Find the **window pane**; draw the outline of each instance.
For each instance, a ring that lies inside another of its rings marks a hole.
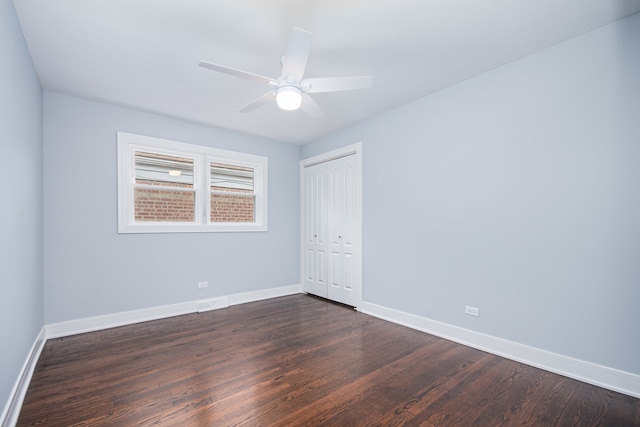
[[[242,196],[230,194],[215,194],[211,193],[211,222],[233,222],[237,223],[244,222],[254,222],[255,200],[255,196]]]
[[[144,152],[135,152],[135,176],[136,184],[141,184],[178,187],[193,188],[194,163],[192,159]]]
[[[195,192],[187,190],[158,189],[142,188],[134,188],[134,212],[136,221],[171,222],[195,222]],[[146,152],[135,152],[135,180],[136,184],[152,185],[156,186],[186,188],[194,188],[194,163],[193,159]]]
[[[255,221],[255,196],[250,196],[227,194],[216,194],[212,192],[222,192],[245,193],[253,194],[254,190],[254,169],[246,167],[228,164],[218,163],[210,163],[211,201],[211,214],[210,221],[221,223],[227,222],[240,223],[251,223]]]
[[[174,222],[195,222],[195,191],[186,191],[144,188],[134,188],[135,221]]]
[[[254,190],[254,169],[250,168],[226,164],[215,163],[211,163],[210,168],[211,190],[220,191],[245,192],[252,193]]]

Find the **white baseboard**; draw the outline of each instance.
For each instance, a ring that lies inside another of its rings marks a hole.
[[[43,327],[34,342],[29,352],[7,402],[0,418],[0,426],[5,427],[13,427],[17,422],[23,402],[25,397],[34,371],[38,360],[46,342],[46,327]]]
[[[186,314],[198,312],[198,300],[180,303],[111,314],[61,322],[46,325],[46,338],[55,338],[100,330],[137,323]],[[225,297],[218,297],[228,299],[228,305],[234,305],[294,294],[301,293],[301,285],[293,285],[229,295]]]
[[[46,325],[48,339],[61,337],[111,328],[158,319],[197,312],[197,301],[191,301],[182,303],[153,307],[142,309],[85,318],[55,323]]]
[[[228,296],[229,304],[231,305],[235,305],[258,301],[273,298],[302,293],[302,285],[292,285],[290,286],[286,286],[242,293],[234,294]]]
[[[364,313],[468,346],[571,378],[587,383],[635,397],[640,399],[640,375],[607,367],[532,347],[440,322],[363,301],[358,310]]]

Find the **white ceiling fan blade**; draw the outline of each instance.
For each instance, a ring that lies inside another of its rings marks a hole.
[[[305,30],[295,27],[294,27],[285,53],[282,68],[282,75],[285,79],[289,76],[292,76],[297,83],[302,79],[306,66],[311,46],[311,33]]]
[[[249,112],[258,108],[274,100],[274,92],[270,91],[251,102],[240,109],[239,112]]]
[[[277,84],[273,79],[267,77],[244,71],[212,63],[201,61],[198,66],[233,76],[255,81],[262,83],[266,83]]]
[[[323,112],[313,99],[308,94],[304,93],[302,95],[302,103],[301,107],[303,111],[313,118],[320,118],[324,116]]]
[[[348,77],[311,78],[303,80],[301,84],[304,91],[308,93],[315,93],[341,91],[369,88],[373,86],[373,76],[350,76]]]

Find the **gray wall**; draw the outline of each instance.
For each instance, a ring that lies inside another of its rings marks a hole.
[[[363,141],[364,205],[364,300],[417,315],[640,375],[640,310],[636,309],[640,298],[640,13],[384,114],[303,147],[302,159],[357,141]],[[464,304],[480,307],[479,319],[463,314]]]
[[[0,151],[2,158],[0,185],[1,200],[0,205],[0,290],[0,411],[4,408],[12,388],[16,381],[30,349],[43,325],[42,214],[42,91],[30,59],[11,0],[0,0],[0,120]]]
[[[299,200],[298,173],[299,147],[262,138],[202,126],[134,110],[49,92],[44,93],[44,221],[45,321],[51,323],[236,293],[299,284]],[[117,234],[116,131],[121,131],[267,156],[269,164],[268,190],[269,232],[218,233]],[[209,289],[197,289],[198,281],[209,281]]]

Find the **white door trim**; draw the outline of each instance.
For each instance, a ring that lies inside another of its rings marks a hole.
[[[304,263],[303,259],[304,255],[304,225],[303,221],[304,185],[303,176],[304,168],[313,165],[326,162],[343,157],[351,155],[355,155],[356,169],[356,190],[355,211],[356,221],[354,242],[357,247],[356,262],[356,277],[354,285],[356,289],[356,309],[362,306],[363,292],[363,257],[362,234],[362,196],[363,192],[362,185],[362,142],[353,144],[302,160],[300,162],[300,252],[300,283],[304,283]]]

